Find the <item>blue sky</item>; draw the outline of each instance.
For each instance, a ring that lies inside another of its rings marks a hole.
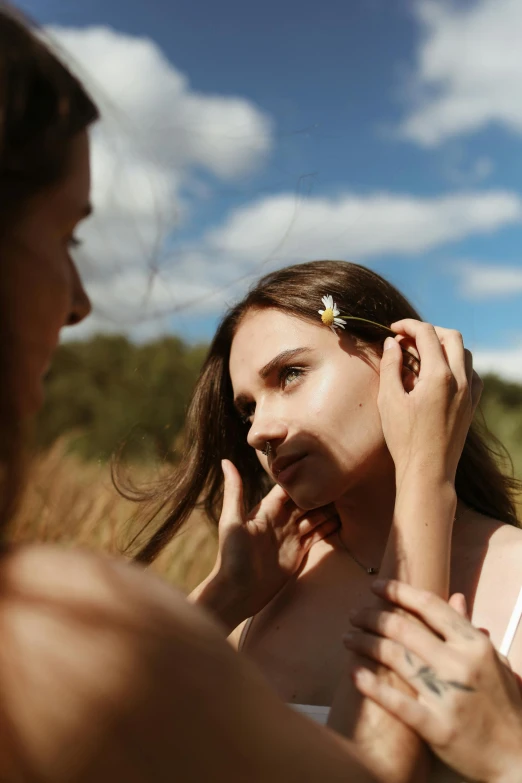
[[[430,321],[461,329],[480,366],[522,381],[522,58],[517,33],[522,27],[522,3],[505,0],[326,0],[321,3],[267,0],[261,5],[229,0],[143,0],[71,2],[67,0],[24,0],[19,4],[71,54],[93,92],[110,108],[94,139],[95,204],[99,214],[85,230],[86,247],[79,257],[98,310],[87,331],[125,328],[140,340],[170,329],[191,339],[209,339],[221,311],[260,273],[287,263],[319,257],[345,258],[368,265],[398,285]],[[163,243],[157,251],[159,224]]]

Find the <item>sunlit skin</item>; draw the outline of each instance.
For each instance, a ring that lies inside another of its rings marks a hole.
[[[229,367],[236,404],[249,423],[247,441],[257,452],[261,462],[301,508],[309,509],[335,502],[343,524],[343,540],[369,562],[378,562],[384,548],[394,503],[394,466],[385,444],[377,405],[379,357],[374,353],[357,349],[349,334],[334,332],[320,324],[290,316],[279,310],[262,310],[249,312],[241,323],[233,340]],[[306,455],[294,468],[277,473],[278,461],[293,455]],[[261,454],[268,440],[272,446],[269,460]]]
[[[340,533],[314,545],[300,576],[258,614],[249,632],[245,653],[254,660],[283,700],[303,704],[331,705],[345,661],[339,649],[339,637],[350,624],[350,612],[368,605],[371,579],[345,550],[342,542],[367,566],[380,564],[393,514],[395,493],[394,468],[384,441],[377,404],[380,359],[375,353],[357,350],[348,334],[332,331],[319,323],[299,319],[275,309],[249,312],[239,326],[232,344],[229,368],[236,404],[250,424],[244,435],[267,471],[283,486],[297,504],[307,509],[334,501],[341,521]],[[519,588],[520,531],[467,509],[459,502],[458,511],[462,514],[454,528],[451,564],[451,592],[465,593],[475,625],[487,627],[495,644],[500,642]],[[286,471],[277,472],[278,461],[288,455],[305,455],[302,461]],[[513,661],[520,661],[522,638],[513,646]],[[268,460],[262,453],[268,440],[273,448]],[[237,645],[242,625],[232,634],[231,641]],[[454,778],[439,770],[440,780],[453,782]],[[300,347],[308,350],[293,354]]]
[[[83,132],[71,141],[67,170],[59,182],[35,196],[10,228],[4,233],[0,248],[2,259],[2,281],[0,291],[3,325],[12,335],[10,346],[14,358],[11,377],[20,414],[26,416],[35,413],[43,401],[42,382],[57,344],[62,327],[78,323],[89,314],[91,307],[71,256],[75,230],[79,222],[90,214],[90,170],[88,132]]]

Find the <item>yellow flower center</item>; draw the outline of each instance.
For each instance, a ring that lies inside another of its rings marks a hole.
[[[334,313],[332,308],[326,308],[321,316],[321,318],[322,322],[327,326],[332,326],[334,322]]]

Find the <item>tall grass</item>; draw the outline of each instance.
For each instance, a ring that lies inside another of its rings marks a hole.
[[[136,505],[122,497],[113,486],[108,465],[84,462],[79,458],[67,452],[66,442],[62,440],[56,442],[48,452],[34,459],[29,470],[27,488],[11,529],[11,539],[17,542],[50,542],[130,557],[129,544],[142,525],[136,518]],[[183,530],[164,551],[152,567],[183,590],[189,591],[207,575],[214,563],[216,551],[216,535],[207,521],[199,512],[195,512]],[[150,479],[151,469],[141,468],[137,479]]]

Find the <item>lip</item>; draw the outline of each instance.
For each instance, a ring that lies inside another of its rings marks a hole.
[[[280,457],[275,460],[271,466],[271,471],[278,482],[288,482],[292,477],[298,465],[307,455],[302,453],[301,454],[289,455],[284,457]]]

